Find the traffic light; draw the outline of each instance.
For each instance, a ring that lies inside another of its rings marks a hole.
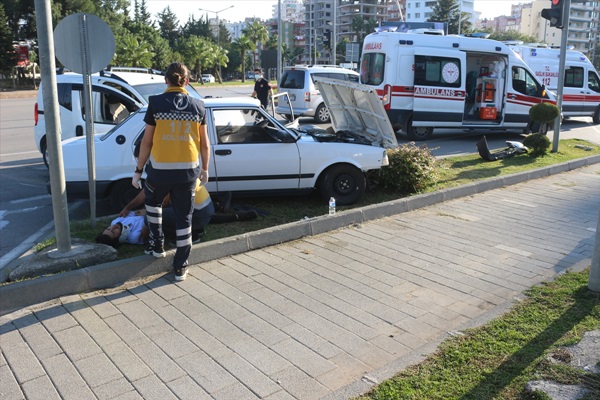
[[[331,46],[331,36],[332,32],[328,30],[324,32],[325,36],[324,34],[323,44],[325,47],[330,48]]]
[[[542,17],[550,21],[550,26],[555,27],[562,30],[564,26],[565,0],[551,0],[551,9],[543,9],[541,13]]]

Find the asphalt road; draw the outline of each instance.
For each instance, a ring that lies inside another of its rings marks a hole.
[[[0,99],[0,266],[0,270],[8,263],[54,230],[53,213],[51,198],[46,189],[49,174],[35,145],[33,138],[34,121],[33,112],[36,99],[33,97]],[[505,140],[523,140],[519,132],[494,132],[447,130],[436,130],[434,139],[419,144],[428,146],[436,157],[442,157],[476,152],[475,144],[482,134],[486,134],[489,146],[492,150],[505,147]],[[600,145],[600,126],[592,126],[590,117],[565,121],[560,135],[561,139],[575,137],[587,140]],[[235,86],[233,87],[200,87],[199,92],[205,96],[226,97],[251,94],[251,86]],[[89,202],[69,202],[69,211],[73,219],[89,217]],[[96,216],[109,215],[111,212],[106,202],[98,201]],[[401,133],[399,139],[400,144],[411,142]],[[315,122],[310,118],[301,118],[301,124]]]

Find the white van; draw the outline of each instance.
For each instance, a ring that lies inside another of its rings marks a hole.
[[[359,74],[352,70],[343,68],[333,65],[296,65],[284,68],[278,85],[278,93],[287,92],[288,94],[294,116],[305,116],[314,117],[315,121],[319,123],[326,123],[330,121],[330,115],[328,110],[319,91],[315,85],[313,78],[317,77],[334,79],[358,83],[359,79]],[[275,111],[280,114],[289,116],[291,114],[290,105],[282,100],[279,100]]]
[[[567,50],[566,57],[562,105],[562,115],[566,117],[573,116],[583,116],[592,118],[594,124],[600,124],[600,80],[599,75],[591,62],[583,53],[572,50]],[[514,45],[508,44],[514,50],[533,71],[536,76],[549,89],[556,92],[558,85],[560,49],[518,44]]]
[[[395,32],[390,29],[380,28],[379,32],[369,34],[364,41],[360,73],[361,83],[375,87],[383,102],[392,126],[405,132],[411,140],[424,140],[430,138],[434,128],[455,128],[518,129],[527,132],[537,129],[529,118],[529,110],[532,105],[546,101],[555,103],[555,96],[546,90],[530,69],[506,44],[488,39]]]
[[[95,134],[99,134],[107,132],[132,113],[148,102],[149,96],[164,92],[166,86],[164,75],[158,71],[136,68],[114,67],[110,70],[91,75],[92,113]],[[56,77],[62,140],[85,135],[85,111],[83,103],[83,79],[81,74],[59,72]],[[47,155],[46,132],[43,98],[44,87],[40,84],[37,101],[34,107],[34,137],[36,145],[43,157],[44,163],[48,165]],[[191,96],[202,98],[189,84],[186,88]]]

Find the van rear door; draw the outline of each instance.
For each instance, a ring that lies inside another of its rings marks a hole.
[[[412,126],[455,127],[462,126],[465,98],[466,94],[465,87],[466,54],[462,51],[435,49],[435,55],[431,55],[431,49],[415,49],[414,78],[414,110],[412,120]]]

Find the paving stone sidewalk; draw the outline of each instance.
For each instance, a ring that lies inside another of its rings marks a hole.
[[[170,275],[151,277],[117,289],[69,296],[0,316],[0,399],[215,399],[226,400],[267,399],[349,399],[431,353],[449,333],[481,324],[504,312],[524,290],[570,269],[578,271],[590,265],[600,204],[600,166],[596,164],[568,172],[450,201],[358,225],[192,266],[187,281],[175,285]]]

